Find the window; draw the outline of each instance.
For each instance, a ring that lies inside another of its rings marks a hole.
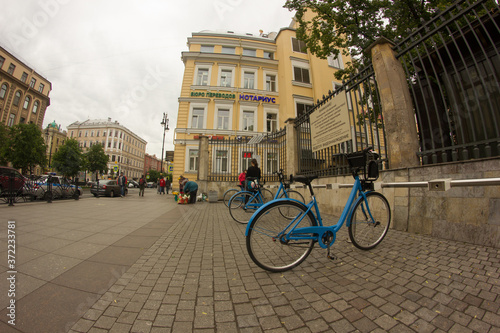
[[[244,80],[243,87],[249,89],[254,89],[255,73],[253,72],[246,72],[245,70],[244,75]]]
[[[23,73],[21,79],[22,82],[26,83],[28,75],[28,73],[24,72]]]
[[[304,42],[292,37],[292,48],[294,52],[307,53],[306,46],[305,42]]]
[[[115,140],[113,143],[113,148],[116,149],[117,147],[117,143]]]
[[[264,51],[264,58],[267,59],[274,59],[274,53],[272,52]]]
[[[111,141],[108,141],[108,148],[111,148]]]
[[[297,113],[297,117],[299,117],[308,111],[312,105],[311,104],[307,104],[298,102],[296,104]]]
[[[267,113],[266,118],[266,128],[267,132],[273,132],[277,131],[277,125],[278,127],[277,120],[277,114],[273,113]]]
[[[112,161],[113,163],[116,159],[116,156],[114,155],[112,155]]]
[[[8,73],[11,75],[13,75],[16,67],[15,65],[11,63],[8,69]]]
[[[254,112],[252,111],[243,111],[243,119],[242,130],[245,131],[254,131]]]
[[[216,150],[215,155],[215,172],[227,172],[228,170],[228,161],[229,163],[228,155],[228,151],[226,150]]]
[[[276,76],[274,75],[266,75],[266,90],[269,91],[276,92]]]
[[[197,171],[198,169],[198,149],[190,149],[189,152],[189,171]]]
[[[193,108],[192,115],[191,129],[192,128],[199,128],[199,129],[203,128],[204,124],[204,109],[202,108]]]
[[[116,137],[118,137],[118,132],[116,129],[114,135]]]
[[[82,131],[79,131],[79,137],[82,137]]]
[[[201,52],[204,53],[213,53],[214,51],[214,46],[212,45],[201,45]]]
[[[0,98],[3,99],[4,99],[7,91],[8,86],[5,83],[1,86],[0,91]]]
[[[30,98],[31,97],[27,96],[24,101],[23,108],[24,109],[26,109],[27,111],[30,102]]]
[[[14,98],[13,103],[14,106],[18,106],[20,101],[21,96],[21,92],[19,91],[17,91]]]
[[[121,143],[118,144],[118,149],[121,149]]]
[[[32,112],[35,114],[37,113],[39,105],[39,101],[35,101],[34,105],[33,106]]]
[[[24,124],[26,119],[23,117],[20,118],[20,123],[23,124]]]
[[[122,138],[123,132],[120,132],[120,140]]]
[[[196,84],[205,86],[208,85],[209,69],[207,68],[199,68],[198,71],[197,75],[197,79]]]
[[[344,66],[341,53],[339,53],[338,56],[331,54],[331,55],[327,57],[328,63],[328,65],[335,68],[342,69],[344,68]]]
[[[294,67],[294,81],[305,83],[309,84],[310,82],[309,73],[309,69],[298,67]]]
[[[217,118],[218,116],[217,125],[217,129],[222,129],[226,130],[229,129],[229,119],[230,113],[229,109],[220,109],[219,108]]]
[[[94,130],[91,130],[91,135],[89,136],[94,137]]]
[[[243,151],[242,154],[242,158],[241,162],[242,166],[242,171],[244,170],[248,170],[248,169],[251,165],[251,161],[253,157],[253,152],[245,151]]]
[[[70,133],[70,138],[73,138],[74,133],[72,130]]]
[[[30,88],[34,88],[34,87],[36,83],[36,79],[34,78],[32,78],[30,84]]]
[[[85,133],[85,137],[88,137],[88,130],[86,130]]]
[[[225,69],[221,70],[220,85],[220,86],[225,87],[231,87],[232,85],[232,75],[233,71],[232,70],[228,70]]]
[[[267,153],[266,166],[266,171],[271,174],[278,171],[278,164],[277,153]]]
[[[256,55],[256,50],[252,49],[243,49],[243,54],[244,56],[248,56],[255,57]]]
[[[41,93],[43,93],[44,88],[44,84],[40,83],[38,91]]]
[[[96,137],[99,137],[100,136],[100,132],[99,129],[96,133]]]
[[[0,68],[3,67],[4,61],[5,63],[5,58],[1,56],[0,57]]]
[[[7,125],[8,127],[12,127],[14,123],[15,118],[15,114],[11,113],[9,116],[8,122]]]
[[[227,47],[223,46],[222,49],[222,53],[225,54],[235,54],[235,47]]]

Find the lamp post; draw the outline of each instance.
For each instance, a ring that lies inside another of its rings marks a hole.
[[[161,122],[161,124],[163,127],[163,138],[162,147],[161,166],[161,171],[160,175],[162,175],[163,171],[163,167],[164,151],[165,131],[169,130],[168,125],[169,120],[167,115],[164,111],[163,116],[163,118]]]
[[[52,132],[52,136],[50,141],[49,156],[48,167],[50,172],[51,162],[51,155],[52,151],[53,141],[54,132]],[[49,126],[48,126],[45,133],[47,142],[49,141]]]

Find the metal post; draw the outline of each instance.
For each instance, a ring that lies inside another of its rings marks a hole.
[[[161,166],[161,171],[160,175],[164,174],[163,173],[163,168],[164,150],[165,132],[165,131],[169,130],[168,126],[168,122],[169,122],[167,114],[164,111],[163,116],[163,118],[161,124],[163,127],[163,136],[162,147]]]
[[[15,195],[14,191],[15,173],[13,172],[11,172],[9,178],[9,191],[8,196],[9,206],[14,206],[14,195]]]
[[[47,203],[52,203],[52,176],[49,174],[47,181]]]

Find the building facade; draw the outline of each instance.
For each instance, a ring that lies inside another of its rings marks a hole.
[[[195,179],[198,168],[198,137],[202,135],[220,138],[256,136],[261,133],[275,132],[284,126],[286,119],[299,117],[323,95],[342,84],[334,79],[334,74],[347,60],[343,56],[320,59],[305,51],[305,44],[296,38],[296,24],[294,20],[289,27],[281,29],[279,33],[261,34],[255,36],[251,34],[238,34],[230,31],[193,33],[188,40],[189,51],[181,53],[185,68],[178,110],[177,125],[175,130],[174,179],[183,174]],[[225,169],[224,163],[235,161],[243,168],[253,156],[247,152],[216,151],[212,160],[219,165],[209,166],[214,169]],[[266,161],[261,160],[261,165],[267,165]],[[257,157],[265,160],[266,155]]]
[[[102,145],[105,153],[109,156],[108,169],[108,173],[105,177],[116,177],[117,173],[122,172],[130,179],[139,179],[143,172],[144,166],[145,154],[147,142],[131,131],[119,123],[108,118],[107,120],[99,119],[72,123],[67,128],[68,138],[77,140],[84,152],[94,144],[98,143]]]
[[[52,88],[51,83],[45,78],[15,56],[2,47],[0,47],[0,122],[5,125],[10,127],[20,123],[35,123],[41,130],[46,110],[50,103],[49,94]]]
[[[67,138],[67,132],[61,128],[61,125],[59,125],[54,121],[48,124],[44,131],[42,133],[44,137],[47,148],[48,167],[48,171],[52,172],[56,170],[52,166],[52,158],[54,155],[65,142]]]

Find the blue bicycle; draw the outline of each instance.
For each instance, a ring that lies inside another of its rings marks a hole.
[[[229,211],[233,219],[238,222],[243,224],[248,223],[252,215],[261,207],[266,203],[281,198],[288,198],[296,200],[303,203],[305,202],[303,197],[299,192],[290,189],[290,183],[287,183],[283,174],[283,170],[281,170],[275,174],[277,174],[279,179],[280,184],[277,193],[273,196],[271,191],[262,188],[261,184],[257,184],[250,190],[241,191],[233,195],[229,201],[228,205]],[[248,178],[248,180],[252,181],[255,179]],[[282,213],[286,214],[287,213],[284,209]]]
[[[318,176],[296,176],[293,180],[304,184],[308,186],[312,199],[308,204],[289,199],[282,199],[273,201],[263,206],[254,214],[250,220],[245,233],[247,249],[251,258],[259,267],[272,272],[280,272],[289,270],[297,266],[306,259],[317,242],[321,248],[326,249],[328,258],[333,259],[329,252],[336,239],[336,234],[345,222],[353,245],[362,250],[370,250],[379,244],[387,234],[390,224],[391,216],[390,207],[386,198],[380,193],[373,191],[373,181],[378,178],[378,165],[375,160],[379,155],[370,152],[372,148],[370,147],[363,151],[346,155],[355,182],[341,216],[337,223],[332,226],[324,226],[316,200],[311,183]],[[358,174],[363,170],[363,180]]]

